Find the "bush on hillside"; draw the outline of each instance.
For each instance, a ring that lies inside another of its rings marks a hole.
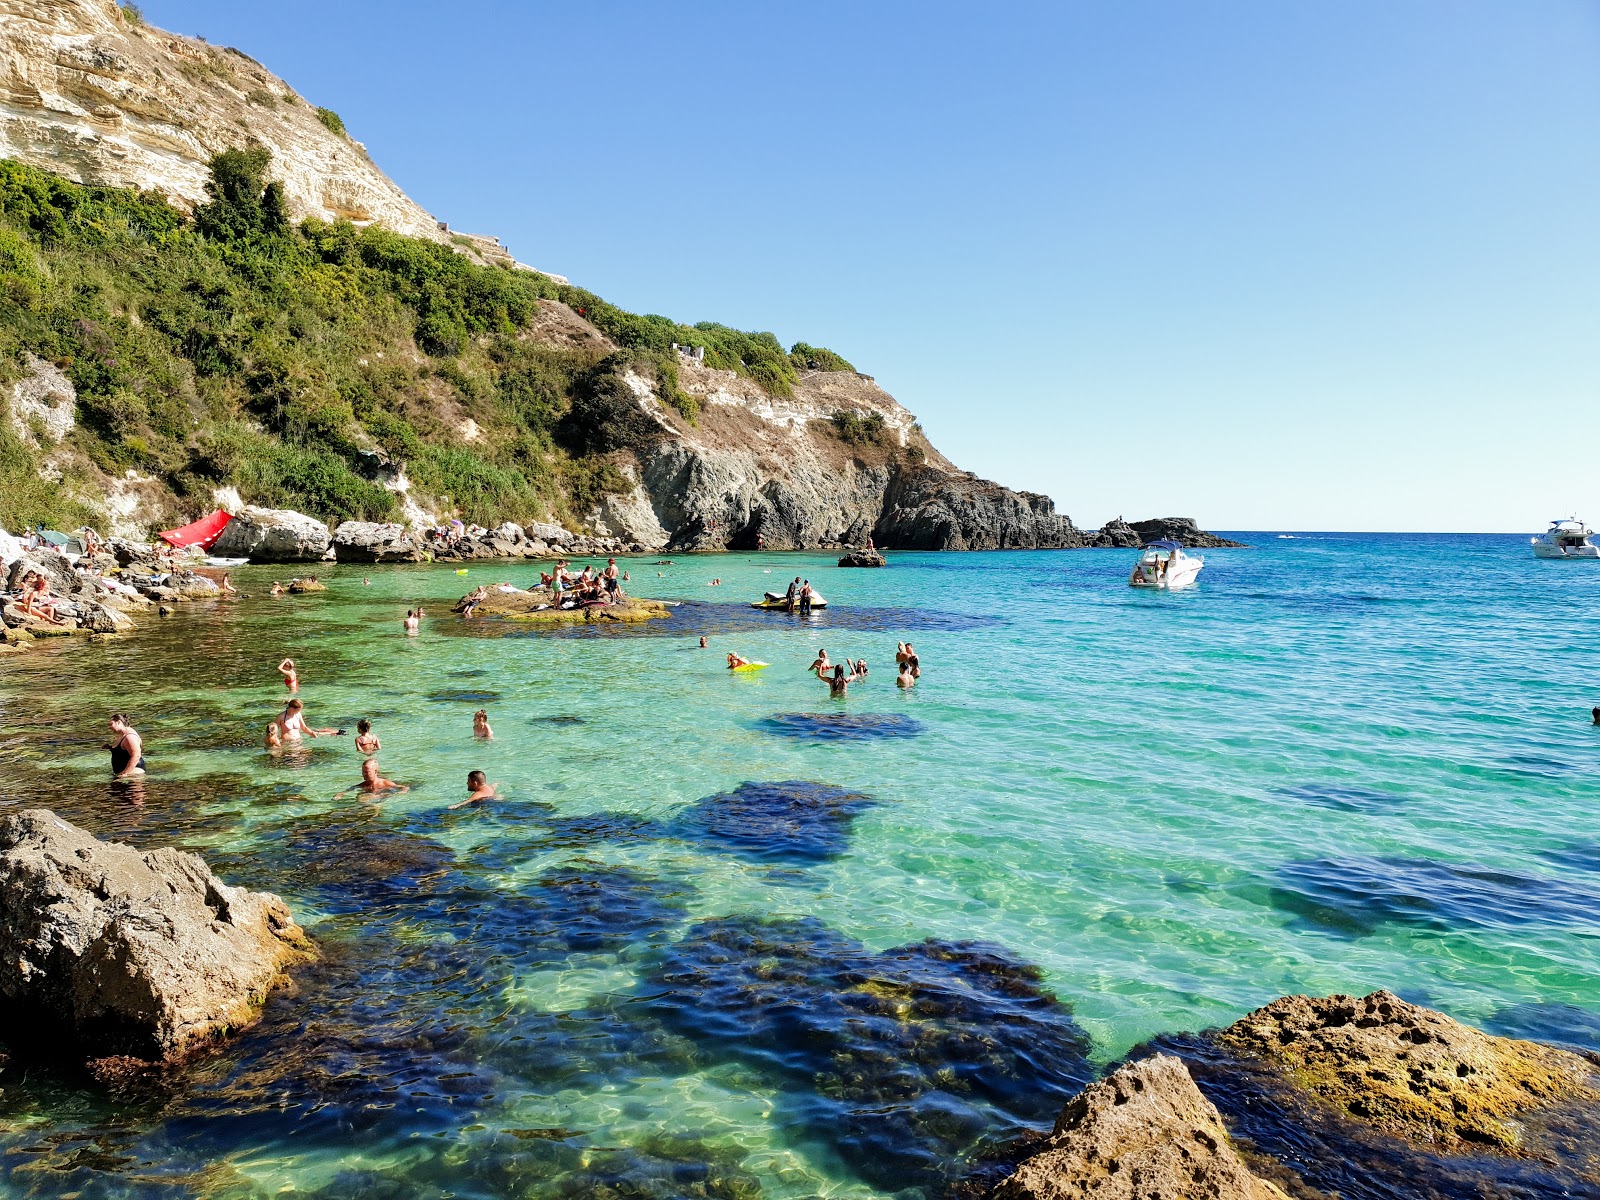
[[[855,368],[841,356],[827,348],[814,347],[802,342],[797,342],[790,348],[789,357],[798,370],[837,371],[845,371],[854,372]]]
[[[316,118],[321,123],[331,132],[340,137],[348,137],[345,125],[340,116],[334,111],[328,108],[319,106],[315,111]]]

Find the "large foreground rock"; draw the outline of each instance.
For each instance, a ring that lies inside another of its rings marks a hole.
[[[275,510],[247,507],[233,516],[213,545],[211,553],[219,557],[247,557],[256,562],[270,563],[319,561],[327,556],[333,537],[327,525],[312,517],[290,510]]]
[[[1020,1165],[994,1192],[996,1200],[1076,1200],[1089,1195],[1104,1200],[1283,1200],[1283,1191],[1251,1173],[1231,1144],[1217,1109],[1200,1093],[1180,1059],[1167,1055],[1157,1055],[1123,1066],[1070,1101],[1059,1118],[1046,1148]]]
[[[68,1048],[91,1057],[130,1056],[150,1061],[172,1060],[218,1036],[250,1024],[287,967],[313,958],[311,946],[279,897],[224,885],[196,855],[168,848],[142,852],[126,845],[102,842],[44,809],[32,809],[0,819],[0,1039],[30,1054],[57,1038]]]
[[[349,521],[340,524],[333,537],[333,545],[336,558],[342,562],[380,563],[395,562],[417,562],[425,560],[427,555],[405,527],[398,524]]]

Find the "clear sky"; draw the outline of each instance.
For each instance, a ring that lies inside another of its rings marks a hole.
[[[1086,528],[1113,516],[1191,515],[1218,529],[1533,530],[1571,510],[1600,523],[1600,4],[1590,0],[1068,0],[1040,4],[518,2],[143,0],[150,23],[246,50],[314,102],[336,109],[381,166],[424,206],[459,230],[498,234],[524,262],[562,274],[627,308],[760,330],[837,349],[916,412],[936,444],[961,465],[1012,486],[1044,491]]]

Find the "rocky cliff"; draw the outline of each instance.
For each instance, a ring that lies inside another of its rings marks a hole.
[[[443,240],[436,221],[381,172],[358,142],[324,125],[317,107],[244,53],[154,29],[122,11],[113,0],[0,0],[0,157],[13,158],[85,183],[161,192],[178,208],[190,209],[203,201],[210,157],[247,140],[269,147],[294,216],[378,224],[413,236]]]
[[[831,351],[708,323],[691,326],[625,312],[557,277],[523,270],[491,239],[452,237],[384,175],[329,111],[316,108],[243,52],[159,31],[111,0],[0,0],[0,160],[0,266],[0,484],[0,523],[85,522],[134,538],[196,518],[215,505],[301,510],[320,520],[401,520],[416,528],[452,515],[487,526],[553,521],[650,549],[805,548],[874,543],[889,549],[1063,548],[1127,543],[1127,527],[1087,536],[1044,495],[1016,492],[959,470],[929,443],[909,410]]]

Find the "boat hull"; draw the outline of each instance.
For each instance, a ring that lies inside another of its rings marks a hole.
[[[1571,547],[1561,547],[1545,542],[1536,541],[1533,545],[1534,556],[1543,559],[1566,560],[1600,560],[1600,547],[1590,544]]]
[[[1181,590],[1194,586],[1197,582],[1202,563],[1194,563],[1190,566],[1180,566],[1180,570],[1164,575],[1157,575],[1153,568],[1146,570],[1142,568],[1129,580],[1130,586],[1152,590]]]
[[[771,611],[786,611],[789,607],[788,602],[782,598],[777,600],[764,600],[760,602],[752,602],[751,607],[755,609]],[[824,600],[813,600],[811,608],[815,610],[827,609],[828,603]],[[793,611],[799,611],[799,603],[795,602]]]

